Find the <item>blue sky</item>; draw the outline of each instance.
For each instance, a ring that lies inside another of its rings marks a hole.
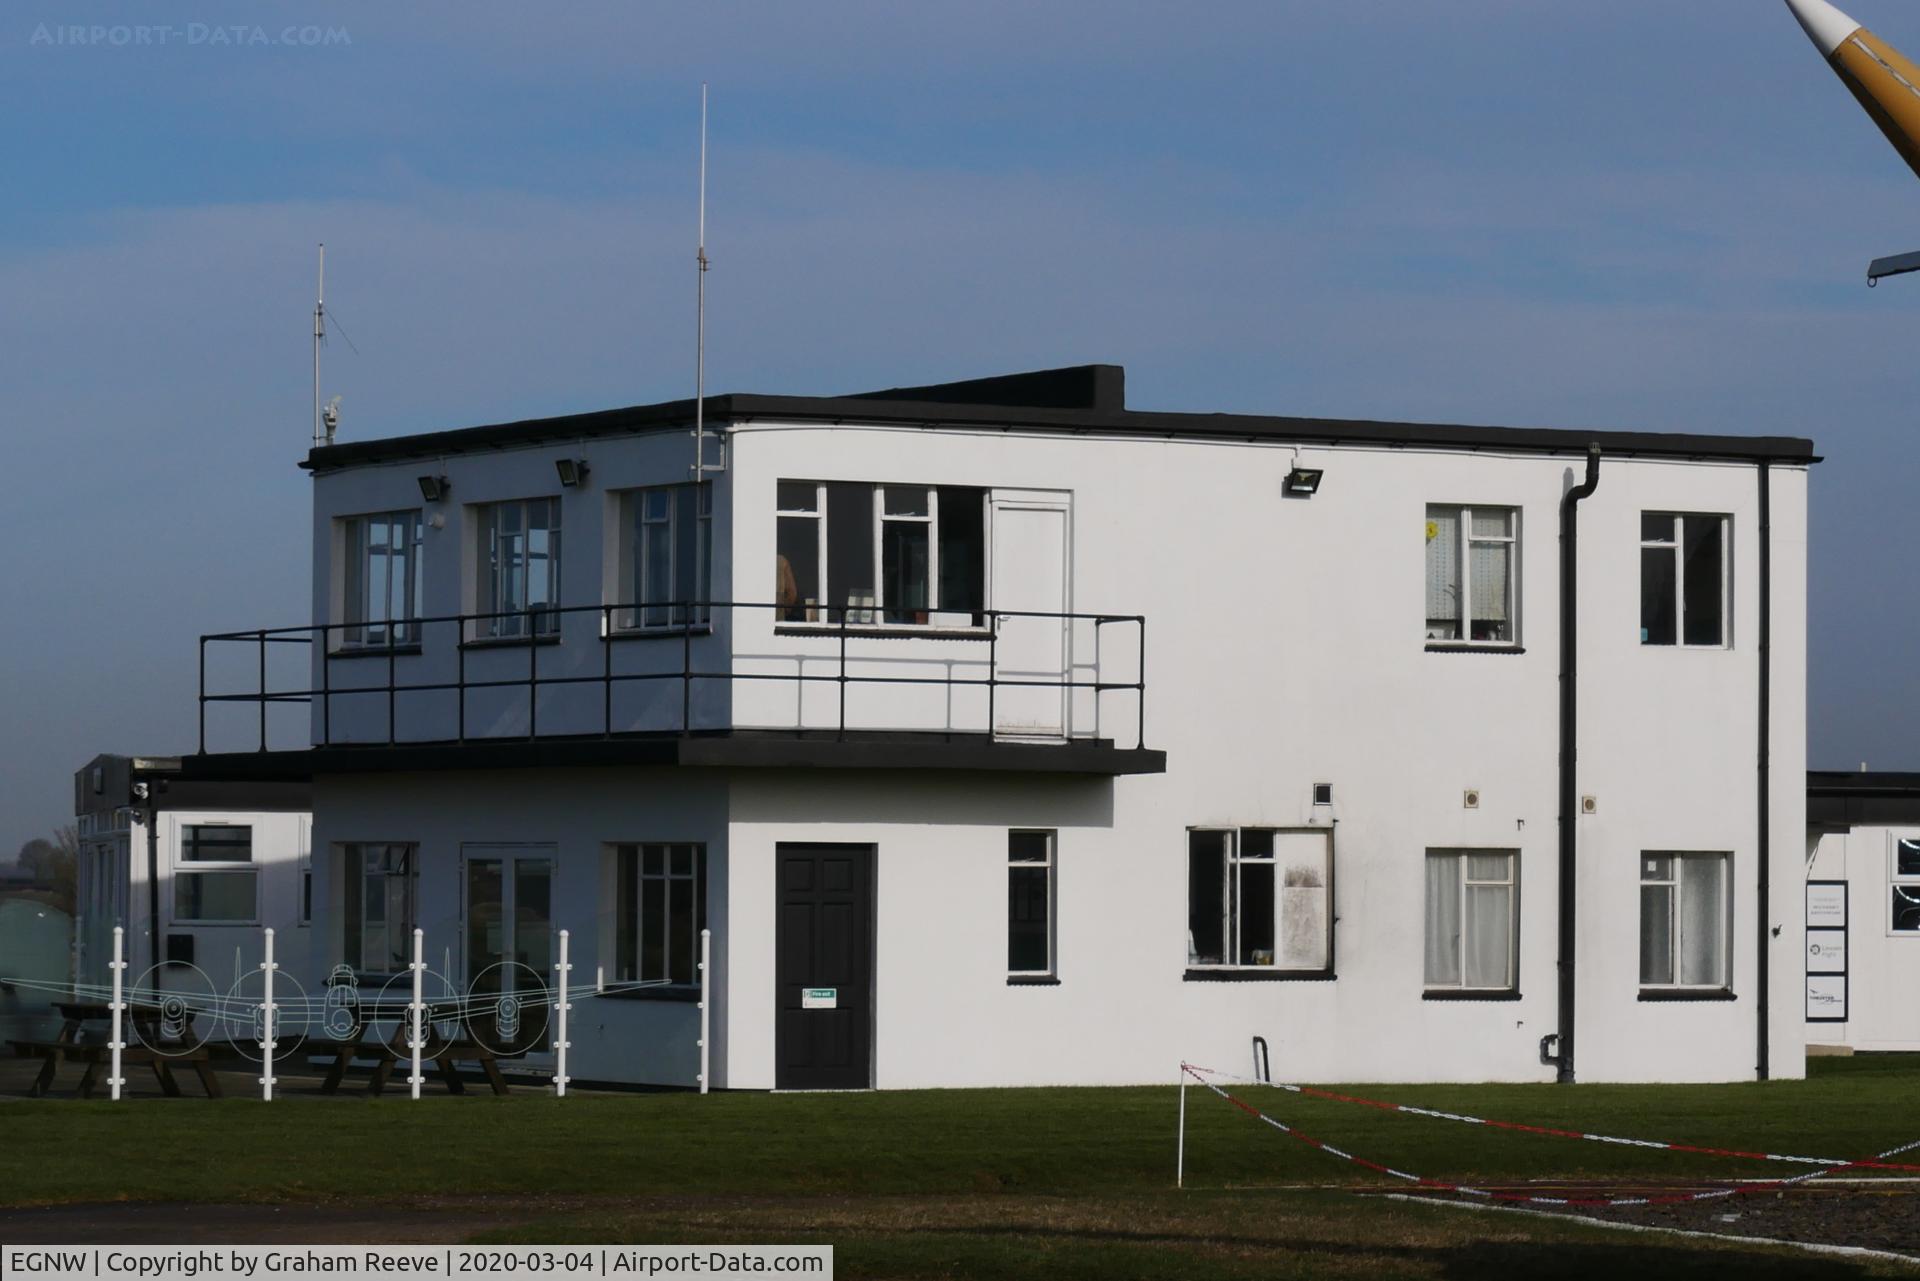
[[[59,5],[22,0],[1,18],[0,301],[1,583],[11,603],[0,706],[0,856],[69,817],[71,771],[95,752],[191,750],[195,636],[204,631],[305,621],[310,315],[314,242],[329,242],[329,299],[358,353],[336,340],[327,359],[350,439],[687,395],[696,85],[712,82],[710,387],[825,393],[1093,360],[1126,363],[1135,406],[1526,424],[1812,435],[1828,457],[1813,485],[1810,747],[1814,764],[1920,768],[1920,675],[1905,646],[1920,627],[1910,535],[1920,284],[1862,285],[1868,258],[1920,247],[1920,190],[1776,0],[1498,0],[1218,3],[705,3],[289,2]],[[1899,46],[1920,53],[1920,11],[1885,0],[1855,0],[1850,12]],[[300,27],[346,38],[303,46]]]

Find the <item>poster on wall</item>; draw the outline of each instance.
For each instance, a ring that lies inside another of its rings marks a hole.
[[[1847,883],[1843,881],[1809,881],[1806,890],[1805,979],[1806,1020],[1810,1023],[1844,1023],[1848,1017],[1848,938]]]
[[[1806,973],[1811,974],[1843,974],[1847,972],[1846,951],[1847,934],[1844,929],[1810,928],[1806,932]]]
[[[1844,1022],[1847,1018],[1847,994],[1846,975],[1808,975],[1807,980],[1807,1022]]]
[[[1807,886],[1807,901],[1806,924],[1809,929],[1824,927],[1846,928],[1847,922],[1847,882],[1809,882]]]

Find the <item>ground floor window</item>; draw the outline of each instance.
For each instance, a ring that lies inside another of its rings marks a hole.
[[[1898,935],[1920,935],[1920,839],[1895,838],[1892,854],[1889,932]]]
[[[344,961],[347,966],[363,974],[398,974],[412,962],[412,932],[418,925],[417,880],[417,845],[390,843],[355,843],[341,847],[347,876],[343,918]]]
[[[1640,981],[1643,989],[1726,989],[1730,984],[1730,855],[1723,853],[1648,852],[1642,855],[1640,886]]]
[[[1278,970],[1321,971],[1331,966],[1331,845],[1328,832],[1254,828],[1234,829],[1208,828],[1189,831],[1188,858],[1189,919],[1188,966],[1202,968],[1269,968]]]
[[[1013,831],[1008,838],[1008,973],[1013,976],[1051,976],[1055,970],[1053,933],[1055,833],[1048,831]]]
[[[1426,862],[1425,986],[1430,990],[1511,991],[1517,987],[1518,883],[1517,855],[1511,850],[1428,850]]]
[[[250,924],[258,919],[257,871],[253,863],[252,826],[228,823],[183,824],[173,878],[174,903],[173,918],[175,923]]]
[[[615,846],[616,918],[614,974],[616,981],[695,986],[699,981],[700,932],[707,928],[705,884],[707,859],[704,845],[692,843],[646,843]]]

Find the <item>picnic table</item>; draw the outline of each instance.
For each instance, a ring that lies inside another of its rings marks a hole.
[[[29,1097],[43,1097],[50,1089],[60,1067],[69,1061],[86,1065],[78,1087],[79,1098],[91,1098],[102,1064],[111,1065],[111,1046],[103,1039],[90,1039],[84,1034],[90,1025],[112,1022],[112,1010],[106,1003],[77,1001],[53,1003],[64,1022],[53,1040],[10,1039],[8,1044],[17,1056],[43,1058],[43,1065],[29,1089]],[[221,1087],[212,1070],[209,1051],[204,1044],[194,1044],[191,1032],[193,1011],[186,1011],[183,1043],[176,1049],[155,1049],[162,1044],[163,1011],[158,1005],[127,1003],[123,1033],[136,1033],[121,1050],[121,1066],[149,1065],[165,1095],[178,1098],[182,1092],[172,1070],[177,1064],[191,1067],[208,1098],[221,1098]]]
[[[380,1017],[374,1011],[363,1011],[349,1035],[333,1039],[308,1038],[308,1050],[332,1058],[321,1084],[322,1094],[336,1094],[356,1057],[374,1056],[377,1060],[367,1086],[367,1094],[380,1096],[398,1064],[412,1061],[407,1039],[409,1030],[408,1015],[402,1007]],[[421,1051],[423,1070],[430,1062],[450,1094],[464,1094],[465,1086],[458,1076],[457,1063],[467,1061],[477,1063],[494,1095],[507,1096],[511,1089],[499,1069],[497,1052],[471,1036],[442,1034],[437,1028],[430,1005],[422,1021],[427,1040]],[[376,1031],[377,1024],[392,1022],[393,1032],[382,1039]]]

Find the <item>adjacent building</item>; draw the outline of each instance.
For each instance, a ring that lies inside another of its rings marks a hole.
[[[1172,1080],[1180,1059],[1236,1068],[1265,1037],[1277,1077],[1318,1080],[1735,1080],[1802,1073],[1806,498],[1812,444],[1803,439],[1521,429],[1131,410],[1118,368],[1097,366],[838,397],[728,395],[705,401],[703,440],[684,401],[314,448],[312,622],[203,639],[202,754],[182,759],[182,776],[313,783],[310,989],[345,964],[366,988],[405,971],[413,928],[448,986],[534,997],[553,981],[556,931],[569,931],[575,985],[572,1076],[689,1085],[697,1074],[699,932],[712,930],[712,1084],[751,1089],[1139,1083]]]
[[[1920,774],[1862,770],[1857,772],[1813,771],[1808,776],[1807,880],[1804,889],[1805,959],[1805,1010],[1809,1045],[1864,1051],[1920,1051],[1920,1007],[1913,999],[1915,977],[1920,976]]]

